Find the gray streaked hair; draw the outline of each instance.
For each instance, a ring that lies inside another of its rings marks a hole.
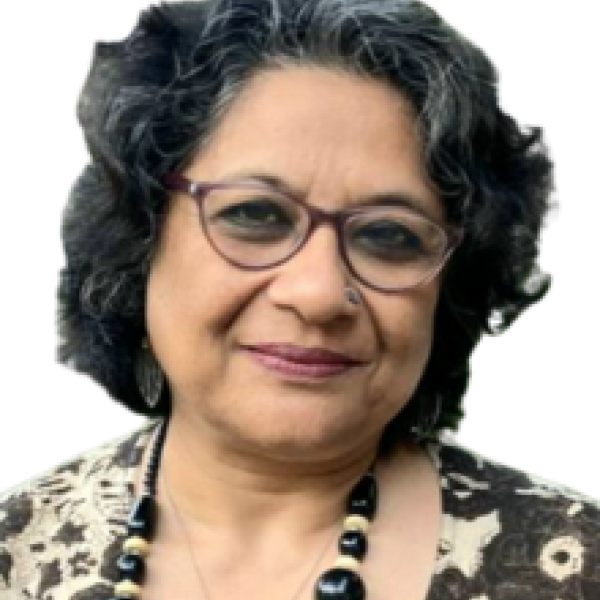
[[[436,317],[434,345],[426,370],[410,403],[390,424],[384,436],[384,445],[406,434],[415,420],[441,402],[442,410],[431,431],[457,426],[462,414],[461,401],[469,378],[469,356],[483,333],[503,330],[527,307],[543,297],[550,280],[537,269],[538,240],[552,187],[552,168],[539,128],[521,127],[499,107],[495,69],[484,53],[442,20],[433,10],[415,0],[211,0],[163,4],[144,11],[131,35],[121,42],[99,44],[77,109],[92,159],[74,186],[63,219],[63,237],[67,263],[61,274],[59,294],[60,359],[95,378],[115,398],[136,412],[166,414],[171,407],[168,388],[154,412],[145,406],[133,378],[135,354],[145,333],[144,304],[146,279],[169,197],[160,182],[166,173],[184,168],[209,139],[247,81],[260,70],[285,68],[289,65],[318,65],[386,82],[413,105],[427,172],[446,208],[448,220],[465,228],[466,237],[446,268]]]

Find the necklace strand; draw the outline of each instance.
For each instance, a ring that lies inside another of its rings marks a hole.
[[[366,588],[357,571],[368,550],[366,534],[375,515],[377,506],[377,483],[372,466],[352,488],[346,503],[346,515],[338,546],[339,554],[334,566],[322,574],[317,580],[314,590],[314,600],[366,600]],[[145,559],[155,535],[157,518],[156,493],[159,466],[168,423],[164,420],[158,425],[142,481],[142,494],[133,503],[127,526],[128,535],[123,544],[123,550],[117,562],[119,577],[114,589],[113,600],[136,600],[140,598],[146,571]],[[168,501],[182,530],[197,577],[205,598],[209,600],[208,591],[193,553],[190,537],[173,502],[168,488],[165,484]],[[291,600],[296,600],[304,589],[308,580],[324,556],[329,546],[329,541]]]
[[[210,600],[210,596],[206,582],[199,565],[196,559],[189,531],[185,526],[179,510],[175,503],[166,479],[166,477],[163,473],[160,477],[160,481],[165,491],[165,495],[170,509],[176,518],[177,524],[185,540],[189,557],[194,569],[200,588],[205,599]],[[302,579],[299,585],[289,600],[297,600],[320,563],[331,545],[333,538],[329,537],[326,543],[307,573]]]

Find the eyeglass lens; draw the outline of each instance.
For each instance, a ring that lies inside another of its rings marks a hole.
[[[277,192],[248,186],[218,188],[209,192],[203,203],[203,223],[206,233],[218,251],[237,264],[250,268],[267,267],[281,262],[292,255],[303,242],[310,227],[310,217],[303,205]],[[350,216],[344,223],[343,242],[350,265],[362,279],[376,286],[391,289],[413,285],[425,278],[438,267],[443,260],[447,245],[447,236],[440,227],[418,214],[399,206],[380,206],[367,209]]]

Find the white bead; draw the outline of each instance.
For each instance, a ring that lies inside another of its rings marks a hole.
[[[368,519],[360,515],[348,515],[344,521],[343,528],[345,531],[354,530],[359,530],[366,534],[368,531],[370,523]]]
[[[126,580],[115,585],[114,590],[116,595],[120,598],[127,598],[136,599],[140,597],[141,593],[141,587],[133,582]]]
[[[351,556],[345,555],[339,555],[336,560],[334,564],[335,567],[349,569],[353,571],[357,571],[360,566],[360,562],[355,558]]]
[[[132,552],[141,556],[147,556],[149,549],[149,543],[144,539],[138,536],[134,536],[126,539],[123,544],[123,548],[124,550]]]

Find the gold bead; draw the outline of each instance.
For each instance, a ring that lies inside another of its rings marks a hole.
[[[368,519],[360,515],[348,515],[344,521],[343,527],[344,531],[357,530],[361,531],[366,534],[368,531],[370,523]]]
[[[351,556],[347,555],[339,555],[333,565],[337,568],[351,569],[349,570],[356,571],[360,566],[360,562],[355,558]]]
[[[123,549],[140,555],[145,557],[148,553],[150,544],[144,539],[138,536],[134,536],[126,539],[123,545]]]
[[[136,599],[140,597],[141,591],[141,587],[133,582],[126,580],[115,585],[114,590],[116,595],[120,598]]]

